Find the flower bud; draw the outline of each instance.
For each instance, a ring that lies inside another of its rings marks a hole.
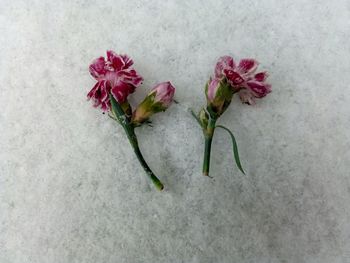
[[[217,92],[220,87],[221,83],[220,84],[220,79],[216,78],[214,79],[212,79],[208,82],[207,95],[208,102],[213,102],[216,96]]]
[[[168,82],[164,82],[157,85],[152,89],[149,95],[150,95],[153,93],[155,93],[154,103],[160,103],[164,109],[165,110],[168,108],[173,100],[174,92],[175,94],[175,89],[169,81]]]
[[[207,104],[208,107],[215,115],[220,116],[226,109],[230,103],[233,95],[233,91],[229,83],[228,83],[226,78],[213,78],[215,79],[210,79],[206,86],[206,90]]]
[[[206,110],[204,108],[202,109],[201,110],[198,115],[199,120],[203,129],[206,129],[208,125],[209,116]]]
[[[132,121],[134,124],[139,125],[148,120],[150,116],[158,112],[165,111],[170,105],[173,100],[174,92],[175,94],[175,89],[170,82],[162,82],[164,83],[157,84],[149,93],[145,98],[137,107],[133,114]]]

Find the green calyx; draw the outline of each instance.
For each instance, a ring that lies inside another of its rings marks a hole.
[[[129,123],[131,119],[132,111],[131,105],[130,105],[128,101],[126,101],[123,103],[118,103],[112,95],[110,93],[111,109],[110,113],[108,113],[109,117],[110,117],[121,124],[128,122]]]
[[[209,115],[207,111],[206,111],[203,107],[199,113],[198,118],[201,125],[203,129],[207,129],[206,128],[208,125]]]
[[[126,116],[130,119],[132,114],[132,110],[131,106],[128,101],[123,102],[125,103],[120,104],[120,105],[124,112]]]
[[[139,126],[143,123],[147,121],[153,114],[164,111],[167,109],[161,102],[157,101],[155,101],[156,93],[157,92],[151,92],[151,93],[147,95],[143,101],[139,104],[132,115],[131,121],[135,126]]]
[[[208,90],[209,82],[206,84],[205,89],[205,93],[207,98],[207,102],[208,110],[210,113],[210,109],[216,116],[216,118],[223,114],[230,104],[234,93],[229,83],[228,83],[226,78],[222,78],[224,79],[221,79],[218,87],[216,91],[215,96],[213,100],[209,100],[208,97]]]

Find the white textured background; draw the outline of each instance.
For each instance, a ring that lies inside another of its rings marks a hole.
[[[0,263],[50,262],[85,262],[219,262],[350,263],[350,86],[350,4],[348,0],[324,1],[319,0],[211,1],[132,1],[128,0],[78,1],[0,0]],[[94,83],[87,70],[89,63],[107,49],[128,53],[135,61],[135,67],[145,79],[144,84],[131,100],[137,103],[152,85],[162,80],[171,80],[177,88],[176,98],[182,105],[173,105],[168,112],[153,117],[154,127],[143,127],[137,130],[145,158],[167,187],[165,192],[157,192],[150,184],[134,155],[121,128],[86,101],[86,94]],[[212,72],[216,59],[222,54],[232,54],[235,58],[254,57],[261,61],[262,69],[269,70],[273,93],[253,107],[242,105],[236,97],[220,122],[235,131],[247,176],[243,176],[234,165],[228,135],[218,130],[215,136],[212,163],[212,180],[201,175],[203,143],[201,131],[186,109],[189,105],[198,110],[204,102],[203,86]]]

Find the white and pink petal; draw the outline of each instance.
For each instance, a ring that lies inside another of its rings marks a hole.
[[[226,69],[235,69],[236,66],[234,61],[232,57],[228,56],[222,56],[224,57],[220,57],[216,65],[215,70],[215,77],[217,78],[221,78],[223,75],[223,70]]]
[[[123,82],[131,84],[137,87],[142,84],[143,79],[140,75],[139,76],[135,70],[131,69],[132,70],[123,70],[118,72],[118,76]]]
[[[135,91],[135,87],[132,85],[120,81],[120,82],[111,89],[111,93],[116,100],[120,103],[121,103],[125,102],[129,94],[133,93]]]
[[[121,55],[122,59],[123,59],[124,63],[125,64],[124,69],[128,69],[129,67],[133,65],[133,61],[129,56],[125,55]]]
[[[96,59],[95,59],[89,67],[89,71],[92,76],[96,79],[97,79],[103,76],[106,72],[105,67],[105,62],[106,64],[104,57],[100,57]]]
[[[92,105],[95,107],[97,107],[101,105],[102,108],[105,112],[104,106],[102,105],[106,105],[105,103],[109,101],[109,95],[110,87],[108,82],[104,80],[97,82],[87,95],[88,99],[88,100],[92,99],[94,104]]]
[[[239,91],[239,95],[240,99],[242,102],[243,103],[250,105],[255,105],[255,102],[253,94],[248,90],[244,89],[243,89]]]
[[[116,71],[122,70],[124,68],[125,64],[123,57],[115,53],[114,51],[108,50],[107,53],[107,59],[111,64]]]
[[[230,69],[225,69],[224,68],[223,73],[227,79],[230,84],[235,87],[240,85],[245,81],[244,79],[241,75],[234,71]]]
[[[249,59],[242,59],[239,63],[237,70],[240,74],[246,75],[250,75],[250,74],[254,73],[258,66],[258,62],[254,59],[251,59],[247,58]]]
[[[248,82],[247,83],[247,88],[252,92],[255,97],[260,98],[264,97],[269,93],[271,92],[271,85],[268,85],[270,84],[254,81],[250,81]]]
[[[258,72],[260,73],[256,73],[254,76],[255,81],[262,82],[263,82],[267,79],[268,75],[268,73],[266,72]]]

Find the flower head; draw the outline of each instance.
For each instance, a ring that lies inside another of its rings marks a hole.
[[[107,60],[103,57],[96,58],[89,67],[89,72],[97,81],[97,82],[87,95],[89,99],[93,99],[95,107],[101,107],[103,111],[109,111],[111,106],[109,99],[110,92],[119,103],[124,103],[126,100],[129,94],[133,93],[138,86],[142,83],[143,78],[132,68],[133,62],[127,55],[119,55],[114,52],[109,50],[107,53]]]
[[[139,125],[149,119],[149,117],[155,113],[159,112],[164,111],[168,108],[173,100],[174,92],[175,94],[175,89],[173,85],[169,82],[165,82],[157,84],[154,88],[153,87],[144,100],[139,104],[134,112],[132,117],[132,121],[135,125]]]
[[[258,66],[258,62],[253,59],[242,59],[237,66],[233,59],[233,58],[229,56],[222,56],[218,61],[215,68],[215,78],[221,78],[225,77],[232,88],[234,92],[239,92],[239,96],[243,103],[246,103],[250,105],[255,104],[255,98],[260,98],[264,97],[271,92],[271,85],[266,83],[265,81],[268,76],[267,72],[263,72],[255,73]]]

